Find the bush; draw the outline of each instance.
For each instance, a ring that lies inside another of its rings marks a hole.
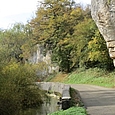
[[[42,102],[41,95],[42,93],[38,87],[36,87],[34,83],[36,78],[35,72],[32,71],[32,67],[29,65],[23,65],[15,63],[10,63],[10,64],[4,67],[1,72],[0,83],[0,114],[5,115],[13,115],[17,110],[26,108],[31,107],[35,107],[40,106]]]
[[[51,114],[48,115],[87,115],[86,110],[84,108],[80,107],[72,107],[66,110],[62,110],[55,112]]]

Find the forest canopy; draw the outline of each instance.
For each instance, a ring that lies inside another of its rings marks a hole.
[[[85,8],[84,8],[72,0],[44,0],[38,8],[35,18],[31,20],[30,24],[32,28],[34,37],[37,43],[42,44],[43,44],[45,50],[51,50],[52,52],[52,63],[55,62],[59,65],[61,71],[69,72],[73,70],[77,67],[84,67],[88,68],[93,67],[100,67],[108,69],[114,68],[111,60],[109,57],[105,42],[103,38],[91,17],[91,10],[89,5]]]
[[[32,55],[37,49],[36,45],[39,44],[43,46],[44,48],[44,55],[49,49],[52,53],[51,58],[52,63],[57,63],[57,64],[62,72],[70,72],[74,70],[79,67],[84,67],[88,68],[93,67],[99,67],[109,69],[113,68],[112,60],[109,57],[105,42],[103,38],[91,17],[91,10],[89,5],[84,8],[80,4],[76,4],[76,2],[72,0],[43,0],[45,1],[41,2],[37,9],[35,18],[32,18],[30,22],[29,23],[25,25],[21,23],[17,23],[13,25],[10,29],[0,31],[0,45],[1,63],[4,62],[8,63],[13,60],[17,62],[23,63],[23,64],[29,60]]]

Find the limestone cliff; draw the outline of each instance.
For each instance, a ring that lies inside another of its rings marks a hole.
[[[44,54],[43,56],[43,52],[44,48],[43,46],[38,44],[37,46],[37,50],[34,52],[33,53],[29,60],[30,63],[34,64],[38,64],[40,62],[45,62],[46,65],[44,65],[48,67],[46,68],[47,67],[42,67],[45,68],[39,71],[39,69],[37,73],[37,74],[43,76],[50,74],[54,72],[58,73],[57,72],[59,71],[59,66],[56,65],[58,64],[52,64],[51,59],[51,51],[47,51],[45,56]]]
[[[99,30],[103,36],[107,44],[107,48],[109,49],[109,54],[112,59],[113,59],[114,65],[115,67],[115,0],[91,0],[91,11],[92,17],[94,20],[99,29]]]

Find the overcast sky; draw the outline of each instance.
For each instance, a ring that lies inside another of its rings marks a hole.
[[[24,23],[24,24],[34,16],[35,12],[37,9],[37,7],[38,1],[42,1],[40,0],[1,0],[0,3],[0,28],[6,29],[7,28],[11,26],[11,24],[18,22],[20,22]],[[83,4],[90,4],[91,0],[74,0],[77,2]]]

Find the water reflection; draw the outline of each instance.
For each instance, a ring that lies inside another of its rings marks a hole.
[[[46,114],[54,112],[60,109],[58,105],[57,106],[58,99],[53,97],[50,98],[50,99],[43,104],[39,110],[39,115],[48,115]]]
[[[19,115],[48,115],[50,113],[54,112],[58,110],[60,110],[60,106],[57,105],[57,103],[59,100],[55,97],[52,97],[48,98],[48,99],[44,101],[44,105],[43,103],[42,106],[38,108],[34,109],[30,109],[23,111],[20,112]]]

